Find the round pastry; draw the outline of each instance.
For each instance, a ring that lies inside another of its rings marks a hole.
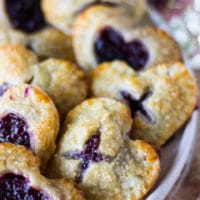
[[[73,28],[73,45],[77,61],[82,68],[87,71],[97,66],[97,64],[109,61],[118,60],[122,60],[126,62],[136,70],[140,70],[160,64],[164,62],[169,62],[181,60],[181,56],[179,48],[176,42],[164,31],[156,28],[151,27],[133,28],[126,25],[127,19],[124,14],[115,13],[112,7],[100,6],[93,6],[82,12],[75,20]],[[131,20],[130,16],[128,20]]]
[[[84,199],[80,191],[75,188],[72,183],[68,181],[63,179],[59,180],[49,180],[44,177],[40,174],[39,167],[39,161],[32,153],[32,152],[22,146],[18,146],[10,143],[1,143],[0,146],[0,189],[1,199],[26,199],[49,200],[82,200]]]
[[[158,176],[160,167],[159,157],[153,148],[148,144],[139,140],[133,141],[128,138],[128,134],[131,128],[132,122],[129,109],[122,103],[113,99],[105,98],[88,99],[76,107],[68,114],[58,143],[57,151],[50,163],[49,172],[50,176],[66,177],[77,182],[84,191],[87,199],[90,200],[124,200],[141,199],[153,186]]]
[[[96,4],[104,4],[107,6],[123,6],[128,14],[129,12],[131,19],[132,17],[132,23],[137,23],[143,14],[145,10],[145,0],[134,0],[130,1],[112,0],[75,0],[77,1],[71,0],[42,0],[42,8],[45,16],[48,22],[56,27],[69,34],[71,32],[71,28],[73,24],[75,17],[84,10],[88,7],[92,6]]]
[[[142,139],[156,145],[163,145],[175,132],[179,128],[184,124],[194,110],[197,103],[197,88],[195,80],[182,63],[172,63],[160,65],[157,66],[138,73],[133,70],[123,62],[116,61],[114,62],[106,63],[102,64],[92,71],[90,75],[90,88],[92,96],[104,96],[116,98],[125,101],[129,106],[132,114],[133,122],[133,128],[130,135],[132,139]]]
[[[16,86],[10,87],[0,98],[0,142],[9,142],[20,145],[23,145],[32,150],[40,159],[42,161],[43,167],[52,155],[55,149],[55,141],[58,133],[59,127],[59,119],[57,111],[55,106],[49,97],[42,91],[38,88],[31,86],[27,84],[21,84]]]
[[[74,64],[63,60],[55,59],[48,59],[31,67],[33,72],[32,77],[31,84],[40,87],[44,91],[51,97],[59,111],[62,120],[64,119],[69,111],[71,109],[85,99],[87,95],[87,83],[86,78],[83,72]]]
[[[2,64],[0,66],[0,89],[2,85],[9,84],[14,85],[12,84],[25,83],[29,83],[32,78],[32,74],[30,68],[30,66],[37,63],[38,61],[36,56],[30,51],[29,51],[22,46],[18,44],[3,44],[5,45],[0,45],[0,59]]]
[[[46,25],[44,17],[40,7],[40,0],[28,0],[30,1],[24,0],[14,0],[16,1],[10,0],[1,0],[0,3],[0,26],[2,26],[6,28],[12,28],[20,30],[24,32],[31,33],[41,29],[42,28]]]
[[[0,95],[2,95],[9,86],[14,85],[21,83],[28,83],[39,87],[49,95],[52,99],[57,107],[60,114],[61,120],[64,119],[68,111],[76,105],[85,99],[87,95],[87,82],[85,74],[74,64],[70,62],[64,60],[56,59],[49,59],[45,61],[38,63],[35,55],[23,47],[19,45],[14,45],[9,44],[0,46],[0,58],[4,65],[0,65]]]
[[[52,28],[46,28],[42,30],[33,34],[29,35],[29,42],[28,47],[39,56],[40,59],[49,58],[49,57],[66,59],[71,61],[75,60],[72,47],[72,41],[71,36],[67,35],[56,29]]]

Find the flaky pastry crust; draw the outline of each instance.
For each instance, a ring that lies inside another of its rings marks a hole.
[[[102,5],[98,5],[89,8],[81,13],[76,19],[73,28],[73,46],[76,58],[79,64],[84,70],[88,71],[94,68],[98,65],[98,60],[95,53],[95,43],[98,39],[99,35],[101,31],[109,28],[120,34],[126,43],[129,43],[133,41],[138,41],[143,44],[148,54],[148,60],[145,64],[142,69],[145,69],[149,67],[153,67],[158,64],[161,64],[165,62],[169,62],[178,61],[181,59],[181,55],[180,50],[176,42],[164,31],[158,28],[148,27],[133,28],[130,24],[131,22],[130,17],[127,17],[127,13],[124,13],[118,10],[120,8],[115,8],[107,7]],[[115,36],[113,36],[113,41],[115,40]],[[122,46],[117,47],[122,49]],[[104,50],[107,51],[107,49]]]
[[[51,97],[55,104],[58,109],[61,119],[64,119],[69,111],[71,109],[85,99],[87,95],[87,83],[86,78],[83,72],[73,63],[58,59],[49,59],[33,66],[32,67],[33,72],[33,76],[31,84],[40,87],[44,91]]]
[[[43,169],[46,163],[55,151],[55,141],[58,133],[59,127],[59,120],[58,113],[55,106],[52,101],[43,91],[38,88],[25,84],[19,84],[21,85],[14,86],[8,89],[3,95],[0,99],[0,105],[1,103],[0,112],[0,117],[1,119],[5,116],[11,113],[21,117],[25,120],[28,126],[28,130],[30,143],[30,148],[40,159],[42,163],[42,167]]]
[[[105,5],[96,5],[87,9],[77,16],[73,26],[73,45],[74,51],[77,61],[82,68],[86,71],[88,71],[93,68],[96,67],[97,63],[96,56],[95,58],[94,51],[94,43],[97,35],[100,30],[104,28],[109,26],[113,27],[118,31],[126,30],[132,27],[133,25],[132,21],[125,10],[120,7],[109,7]]]
[[[31,80],[32,76],[30,68],[30,66],[37,63],[38,61],[36,55],[21,45],[17,44],[2,44],[4,45],[0,45],[0,59],[3,64],[0,67],[0,85],[7,83],[12,84],[27,83]]]
[[[156,67],[148,69],[139,73],[137,73],[124,63],[116,61],[115,62],[105,63],[99,66],[91,72],[90,77],[91,96],[105,96],[112,97],[123,100],[132,107],[133,127],[131,133],[131,137],[134,139],[143,139],[156,145],[163,145],[175,132],[179,128],[184,124],[194,110],[197,103],[197,86],[194,78],[185,67],[184,65],[178,62],[160,65]]]
[[[0,176],[1,176],[5,174],[10,173],[18,175],[22,175],[28,179],[30,185],[36,189],[43,191],[43,193],[47,195],[51,200],[83,200],[84,198],[82,194],[79,190],[75,188],[74,184],[65,179],[62,179],[50,180],[44,177],[40,174],[39,167],[40,164],[38,158],[33,155],[31,151],[24,147],[19,145],[15,145],[10,143],[1,143],[0,146]]]
[[[62,32],[54,28],[50,27],[44,29],[33,34],[29,34],[29,45],[30,49],[38,55],[40,59],[51,58],[58,58],[73,61],[75,60],[72,47],[72,40],[70,35],[65,34]]]
[[[76,107],[68,114],[58,143],[58,147],[55,155],[50,163],[49,172],[49,176],[66,177],[78,182],[85,193],[87,199],[100,200],[126,200],[141,199],[153,186],[158,176],[160,168],[160,164],[158,155],[150,145],[142,141],[137,140],[135,141],[130,140],[127,135],[131,128],[132,123],[129,109],[122,103],[113,99],[105,98],[93,98],[85,101]],[[84,168],[84,162],[88,166]],[[83,155],[82,159],[77,156]],[[87,159],[91,159],[87,164]],[[82,165],[84,169],[81,168]]]
[[[39,62],[34,54],[29,51],[22,46],[13,44],[8,44],[0,46],[0,57],[4,65],[0,65],[0,90],[5,85],[10,86],[22,83],[26,83],[40,87],[44,91],[51,97],[55,104],[58,109],[61,119],[61,120],[65,118],[68,111],[85,99],[87,95],[87,80],[85,74],[74,64],[65,60],[52,58],[44,61]]]
[[[107,3],[112,3],[118,6],[122,7],[129,13],[132,18],[132,23],[136,24],[144,13],[146,8],[145,4],[145,0],[133,0],[129,1],[113,0],[104,0],[100,1],[90,0],[58,0],[60,1],[54,0],[42,0],[42,8],[45,16],[48,22],[54,26],[67,33],[67,34],[71,33],[71,28],[73,25],[75,17],[88,7],[92,6],[96,4],[102,4],[106,3],[109,6]]]

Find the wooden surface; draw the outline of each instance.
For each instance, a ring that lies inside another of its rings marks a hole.
[[[182,186],[176,195],[173,199],[174,200],[200,200],[200,115],[199,117],[199,130],[196,142],[195,152],[194,155],[189,172]],[[197,74],[196,75],[199,88],[200,88],[200,71],[195,73]]]

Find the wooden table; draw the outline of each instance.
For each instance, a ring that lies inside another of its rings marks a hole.
[[[195,151],[192,163],[188,174],[181,188],[173,199],[174,200],[200,200],[200,115],[199,118],[199,133],[197,138]],[[200,71],[195,73],[197,74],[196,75],[198,83],[199,89],[200,87]]]

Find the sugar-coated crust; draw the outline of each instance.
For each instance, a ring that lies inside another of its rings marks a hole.
[[[34,156],[33,157],[33,153],[25,147],[24,147],[20,145],[15,145],[11,143],[0,143],[0,173],[7,170],[15,170],[17,171],[22,169],[26,170],[30,170],[35,171],[39,170],[40,162],[38,158]]]
[[[72,40],[70,35],[65,34],[58,30],[54,28],[49,27],[33,34],[30,34],[29,39],[29,47],[42,59],[51,57],[54,58],[60,58],[69,60],[73,61],[75,60],[72,47]]]
[[[44,14],[48,22],[56,27],[69,34],[71,32],[71,28],[73,25],[75,17],[90,4],[97,3],[97,1],[93,0],[75,0],[77,1],[71,0],[58,0],[60,1],[54,0],[42,0],[42,3],[41,3]],[[102,3],[108,2],[113,3],[119,6],[123,6],[126,10],[131,15],[133,23],[137,23],[143,14],[145,10],[145,0],[133,0],[129,1],[113,0],[103,0],[98,4],[104,4]]]
[[[119,8],[116,8],[97,5],[90,8],[81,13],[76,19],[73,29],[73,45],[76,57],[79,64],[83,69],[87,71],[91,69],[96,67],[98,63],[95,55],[94,46],[97,37],[100,31],[107,27],[110,27],[121,34],[126,42],[130,42],[136,40],[141,41],[146,48],[149,54],[149,58],[148,62],[144,68],[153,67],[164,62],[168,62],[179,61],[181,58],[180,50],[177,44],[167,33],[162,30],[157,28],[149,27],[134,28],[129,25],[132,21],[130,17],[127,17],[127,12],[126,14],[119,10]]]
[[[65,118],[68,111],[76,105],[85,99],[87,95],[87,81],[84,72],[79,69],[76,65],[70,62],[64,60],[51,58],[42,62],[38,63],[36,56],[28,50],[22,46],[15,44],[8,44],[0,46],[0,58],[4,64],[0,66],[0,86],[4,84],[13,85],[24,83],[28,83],[32,85],[38,86],[50,96],[56,105],[60,113],[61,119]]]
[[[0,60],[2,64],[0,66],[0,85],[8,82],[11,84],[16,84],[24,82],[26,83],[30,82],[31,76],[30,66],[36,63],[37,63],[37,57],[30,51],[26,49],[22,46],[18,44],[2,44],[4,45],[0,45]]]
[[[51,97],[59,111],[61,118],[64,119],[68,111],[76,105],[85,99],[87,95],[87,87],[86,78],[83,72],[74,64],[70,62],[64,60],[54,59],[49,59],[45,61],[32,66],[33,78],[31,84],[40,87],[44,91]]]
[[[109,7],[105,5],[97,5],[89,8],[84,11],[79,15],[77,17],[75,20],[73,28],[73,46],[75,55],[77,60],[79,64],[84,70],[88,71],[93,68],[97,66],[97,61],[94,54],[94,43],[97,35],[99,31],[105,27],[109,26],[113,27],[118,31],[126,30],[133,26],[133,22],[132,20],[126,11],[126,10],[120,7]]]
[[[55,142],[59,128],[59,119],[57,111],[53,103],[49,97],[42,91],[38,88],[25,84],[19,84],[21,85],[14,86],[7,90],[4,94],[0,99],[0,117],[2,117],[9,113],[13,113],[22,117],[27,122],[28,126],[28,131],[31,135],[30,136],[30,147],[33,152],[39,157],[44,167],[49,158],[51,157],[54,152],[55,148]]]
[[[69,113],[67,117],[59,139],[57,151],[50,163],[49,170],[50,176],[65,177],[75,180],[77,170],[80,160],[68,159],[64,156],[66,152],[76,152],[82,151],[87,140],[97,132],[99,131],[100,137],[100,143],[98,147],[98,152],[108,157],[109,155],[109,160],[104,160],[100,162],[91,162],[83,175],[82,181],[80,185],[85,193],[86,199],[90,200],[138,200],[145,196],[154,184],[158,176],[160,169],[160,164],[158,155],[150,145],[142,141],[131,141],[127,135],[131,128],[131,119],[129,109],[122,103],[116,100],[107,98],[93,98],[85,101],[81,104],[77,106]]]
[[[1,143],[0,146],[0,176],[1,176],[7,173],[11,173],[15,174],[22,175],[27,178],[30,183],[29,184],[36,189],[43,191],[46,195],[52,199],[50,200],[81,200],[85,199],[81,196],[81,192],[75,188],[73,184],[65,179],[55,180],[49,180],[44,177],[40,174],[39,167],[39,160],[38,158],[34,156],[32,152],[26,148],[20,145],[16,145],[9,143]]]
[[[12,29],[8,29],[1,27],[0,28],[0,45],[5,44],[20,44],[24,46],[26,46],[28,43],[28,36],[24,33],[20,31]]]
[[[197,103],[197,88],[195,80],[183,64],[177,62],[160,65],[153,68],[151,68],[139,73],[135,72],[123,62],[114,61],[116,62],[105,63],[99,66],[90,73],[90,91],[92,96],[103,96],[114,97],[119,99],[123,99],[120,93],[121,91],[125,91],[132,95],[135,98],[139,100],[145,92],[149,91],[149,97],[143,102],[143,106],[152,118],[151,122],[146,119],[137,112],[133,118],[133,126],[131,136],[134,139],[143,139],[157,145],[163,145],[175,132],[179,128],[183,125],[190,116],[194,109]]]
[[[73,182],[70,181],[64,178],[59,178],[61,179],[51,179],[51,181],[55,187],[57,187],[61,190],[64,195],[66,200],[83,200],[85,199],[84,196],[83,192],[76,188]]]

